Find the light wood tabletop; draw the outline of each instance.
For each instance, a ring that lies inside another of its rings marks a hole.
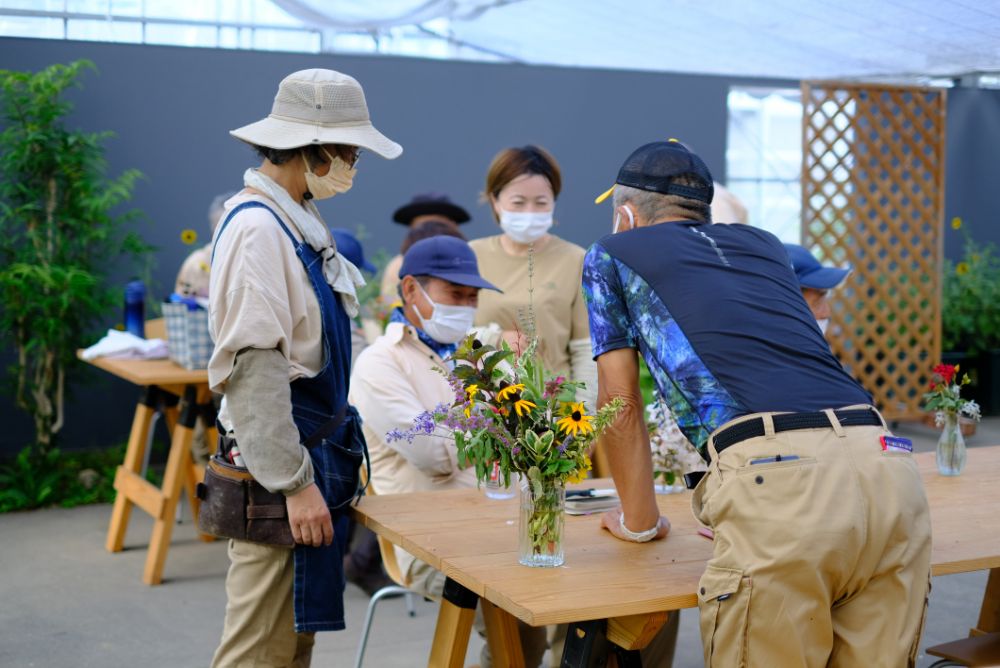
[[[168,359],[149,360],[129,359],[117,359],[100,357],[85,361],[92,365],[139,386],[175,387],[179,386],[207,384],[208,380],[207,369],[188,370]]]
[[[365,497],[354,511],[366,526],[438,569],[469,590],[533,626],[651,613],[697,606],[696,585],[712,552],[712,542],[697,533],[698,526],[690,509],[690,492],[657,496],[661,511],[670,518],[673,528],[665,541],[641,545],[619,541],[599,529],[599,515],[566,518],[565,565],[554,569],[528,568],[517,564],[517,500],[492,501],[476,489]],[[934,537],[932,561],[934,575],[939,575],[1000,567],[1000,445],[969,449],[967,470],[959,477],[950,478],[937,475],[932,452],[916,455],[929,496]],[[589,481],[588,486],[609,486],[609,480]]]

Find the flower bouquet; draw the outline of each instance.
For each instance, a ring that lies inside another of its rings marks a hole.
[[[521,476],[520,563],[531,566],[557,566],[563,563],[562,539],[564,518],[565,483],[583,481],[592,465],[588,452],[595,439],[612,423],[623,406],[620,399],[613,400],[595,413],[590,413],[584,403],[576,400],[576,394],[582,383],[547,374],[537,356],[534,342],[519,356],[504,342],[500,348],[484,344],[471,336],[462,341],[451,359],[454,368],[448,373],[448,380],[455,392],[455,400],[450,406],[442,404],[416,417],[411,431],[389,433],[389,439],[409,438],[443,429],[454,435],[460,467],[473,466],[479,483],[486,482],[496,466],[503,485],[510,485],[512,473]]]
[[[678,481],[683,474],[698,470],[705,470],[706,466],[704,461],[681,431],[674,417],[661,400],[657,399],[646,406],[647,426],[652,454],[654,481],[658,493],[667,493],[682,490],[683,486]]]
[[[929,391],[924,394],[925,410],[935,411],[935,423],[943,429],[937,445],[937,465],[940,474],[950,476],[959,475],[964,468],[966,457],[965,443],[959,427],[959,415],[978,421],[981,416],[979,405],[974,401],[961,398],[961,387],[969,383],[968,375],[964,374],[958,379],[959,365],[938,364],[933,369],[933,375],[929,385]]]

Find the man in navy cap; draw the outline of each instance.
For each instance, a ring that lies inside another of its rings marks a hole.
[[[829,291],[839,286],[852,270],[823,265],[803,246],[786,243],[784,245],[788,253],[792,268],[798,280],[801,292],[823,333],[827,331],[831,310],[828,300]]]
[[[371,458],[371,487],[377,495],[477,487],[475,470],[459,466],[454,439],[449,435],[419,435],[390,442],[386,434],[410,429],[416,416],[441,404],[451,405],[456,397],[443,372],[449,368],[448,357],[455,351],[457,343],[472,329],[480,289],[498,289],[480,276],[476,256],[465,241],[446,235],[418,241],[405,254],[399,274],[402,305],[394,310],[384,334],[373,342],[359,357],[354,368],[349,402],[360,412]],[[396,559],[406,585],[418,593],[440,600],[446,576],[397,547]],[[527,665],[538,666],[545,650],[545,629],[520,626]],[[490,665],[488,653],[481,656],[483,667]]]

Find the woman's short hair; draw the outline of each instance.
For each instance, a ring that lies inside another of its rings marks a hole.
[[[311,144],[290,149],[277,149],[256,145],[251,145],[252,148],[261,158],[266,159],[275,165],[281,165],[293,159],[300,154],[305,154],[311,165],[324,164],[328,161],[326,156],[321,149],[323,146],[316,144]]]
[[[506,148],[495,156],[487,172],[485,194],[489,197],[495,198],[510,182],[523,175],[540,175],[547,179],[552,189],[554,197],[558,198],[561,188],[561,171],[555,158],[543,148],[532,145],[521,147]]]

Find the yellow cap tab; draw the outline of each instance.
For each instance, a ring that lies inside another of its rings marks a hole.
[[[668,142],[679,143],[679,140],[675,138],[670,138],[669,137]]]
[[[610,188],[600,195],[595,199],[595,204],[600,204],[607,199],[612,195],[615,187],[613,184]]]

